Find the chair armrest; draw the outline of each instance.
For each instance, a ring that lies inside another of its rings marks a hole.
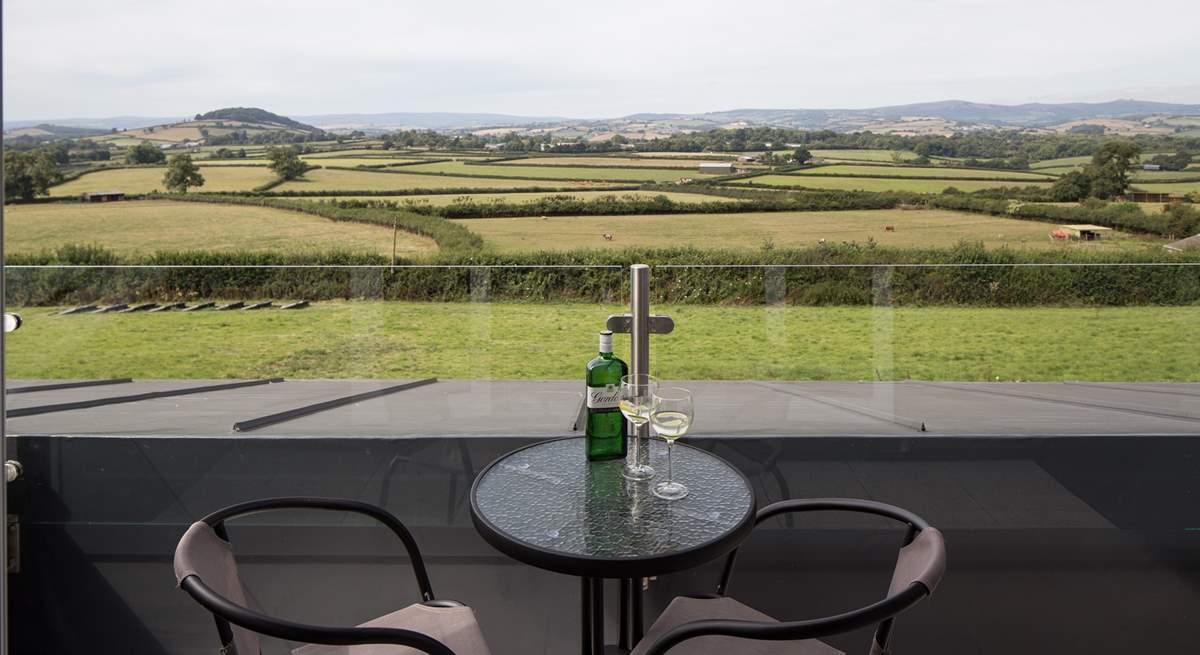
[[[722,636],[771,641],[788,641],[810,639],[847,632],[876,623],[896,615],[919,601],[927,595],[928,591],[923,585],[915,583],[906,589],[874,604],[845,613],[816,619],[786,622],[767,622],[732,620],[702,620],[689,622],[678,626],[665,633],[646,650],[646,655],[663,655],[672,648],[689,639],[706,636]]]
[[[411,533],[398,518],[380,507],[364,502],[346,499],[313,497],[278,497],[250,501],[222,508],[200,520],[211,526],[223,538],[227,538],[224,528],[224,522],[229,519],[266,511],[285,509],[314,509],[355,513],[371,517],[390,529],[403,544],[410,559],[423,601],[435,600],[431,583],[418,546]]]
[[[213,614],[241,627],[263,635],[298,642],[328,645],[349,645],[386,644],[406,646],[430,655],[456,655],[447,646],[432,637],[416,631],[388,628],[335,627],[304,624],[271,617],[243,607],[229,601],[213,591],[197,577],[192,574],[181,581],[180,587]]]

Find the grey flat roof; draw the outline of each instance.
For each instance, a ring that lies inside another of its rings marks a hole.
[[[1200,383],[1005,383],[682,381],[695,394],[697,411],[693,435],[895,436],[1200,435]],[[577,381],[446,380],[326,410],[242,433],[232,430],[235,423],[400,384],[415,380],[290,380],[269,384],[165,397],[9,418],[8,434],[308,437],[412,437],[454,435],[489,436],[551,436],[568,434],[581,401],[583,385]],[[237,382],[232,380],[137,380],[131,383],[61,389],[9,395],[5,404],[11,410]],[[61,381],[8,380],[8,386],[21,387]]]

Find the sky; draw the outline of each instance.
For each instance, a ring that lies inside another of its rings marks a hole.
[[[610,117],[640,112],[694,113],[739,108],[857,108],[952,99],[994,103],[1101,101],[1122,98],[1200,104],[1200,3],[1195,0],[888,0],[711,0],[502,1],[324,0],[179,2],[175,0],[7,0],[4,4],[4,118],[8,120],[119,116],[186,116],[226,106],[255,106],[286,115],[401,112],[490,112],[537,116]]]

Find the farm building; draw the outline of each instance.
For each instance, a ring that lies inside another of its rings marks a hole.
[[[1187,238],[1168,244],[1164,246],[1167,250],[1175,252],[1193,251],[1200,250],[1200,233]]]
[[[1104,233],[1112,231],[1112,228],[1087,224],[1078,224],[1074,225],[1064,225],[1059,228],[1072,238],[1083,240],[1099,240]]]
[[[700,174],[724,174],[726,175],[735,173],[735,165],[731,162],[707,162],[700,163],[698,169]]]
[[[1173,199],[1170,193],[1157,193],[1130,191],[1125,194],[1121,199],[1131,202],[1154,203],[1164,203],[1171,202]]]
[[[1155,164],[1142,164],[1142,170],[1147,171],[1161,171],[1161,165]]]
[[[104,192],[90,192],[82,194],[82,200],[85,202],[107,202],[123,200],[125,196],[124,192],[118,191],[108,191]]]
[[[739,156],[738,159],[739,162],[750,163],[757,162],[759,157],[748,155],[743,156]]]

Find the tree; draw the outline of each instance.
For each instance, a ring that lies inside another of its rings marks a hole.
[[[805,148],[797,148],[793,154],[793,158],[797,164],[802,164],[813,158],[811,152]]]
[[[6,198],[19,198],[32,201],[37,195],[46,195],[50,186],[58,182],[61,178],[52,155],[45,150],[20,152],[22,151],[7,150],[4,154],[4,194]]]
[[[1103,144],[1095,154],[1087,172],[1092,181],[1091,192],[1094,197],[1103,198],[1111,198],[1123,194],[1129,185],[1129,171],[1138,160],[1141,152],[1141,147],[1134,143],[1119,141],[1110,141]]]
[[[1050,192],[1056,202],[1077,202],[1089,196],[1092,190],[1092,178],[1086,173],[1082,171],[1071,171],[1059,178],[1053,185]]]
[[[184,153],[171,156],[168,163],[166,172],[163,179],[163,184],[168,190],[180,193],[186,193],[189,187],[198,187],[204,185],[204,180],[199,168],[193,161],[190,154]]]
[[[152,164],[164,162],[167,157],[160,148],[148,142],[142,142],[128,148],[126,158],[128,163],[133,164]]]
[[[290,180],[300,177],[307,169],[307,165],[299,156],[298,150],[293,147],[273,147],[268,149],[268,156],[271,161],[269,168],[284,180]]]

